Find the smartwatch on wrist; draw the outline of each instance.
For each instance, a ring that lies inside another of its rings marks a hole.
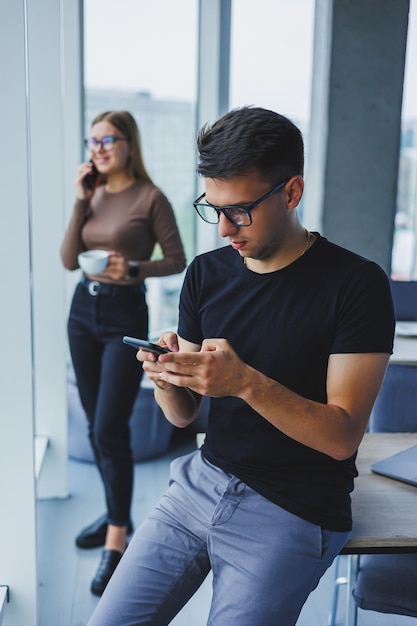
[[[139,275],[139,265],[140,264],[135,261],[128,261],[128,274],[127,274],[129,278],[137,278]]]

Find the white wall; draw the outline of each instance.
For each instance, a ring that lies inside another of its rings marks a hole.
[[[0,341],[1,351],[0,374],[0,469],[1,491],[0,560],[0,583],[10,585],[10,603],[7,607],[4,624],[32,626],[35,622],[36,610],[36,560],[34,536],[35,530],[35,484],[34,479],[32,363],[31,340],[30,241],[30,207],[27,129],[28,119],[25,73],[25,40],[23,2],[0,3],[0,39],[3,49],[9,53],[0,55],[0,83],[2,87],[0,126],[1,147],[0,154],[0,232],[1,308]]]
[[[3,52],[0,56],[0,83],[2,87],[0,126],[0,258],[1,276],[0,343],[2,355],[0,370],[0,470],[1,492],[0,541],[0,583],[10,587],[10,601],[5,610],[4,626],[34,626],[36,622],[36,488],[42,496],[66,497],[67,493],[67,424],[65,367],[66,345],[65,325],[67,312],[65,278],[58,251],[73,194],[72,183],[81,148],[80,5],[72,0],[18,0],[0,4],[0,37]],[[39,483],[35,484],[34,432],[46,435],[50,443]]]

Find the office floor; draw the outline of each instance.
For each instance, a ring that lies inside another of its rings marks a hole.
[[[81,528],[104,512],[102,488],[94,465],[69,460],[69,483],[70,497],[64,500],[39,500],[37,513],[38,537],[38,626],[85,626],[98,600],[88,590],[100,557],[100,549],[85,551],[75,548],[74,538]],[[161,457],[135,465],[135,490],[133,512],[134,523],[137,527],[144,517],[157,501],[166,487],[170,460],[195,448],[195,437],[188,435],[177,436],[169,453]],[[332,595],[334,575],[333,566],[323,578],[319,586],[311,595],[301,614],[296,626],[327,626],[328,616]],[[196,594],[171,623],[172,626],[205,626],[210,599],[210,578],[208,578]],[[417,626],[414,618],[381,614],[359,610],[358,626]],[[345,588],[341,587],[337,625],[342,626],[344,618]]]

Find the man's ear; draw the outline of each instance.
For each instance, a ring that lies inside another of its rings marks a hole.
[[[288,209],[295,209],[300,202],[303,194],[304,186],[304,180],[300,175],[296,175],[289,180],[285,188],[286,190],[286,195],[287,205]]]

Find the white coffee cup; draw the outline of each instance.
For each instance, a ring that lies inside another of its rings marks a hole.
[[[103,272],[107,266],[109,255],[108,251],[95,249],[96,250],[90,250],[83,252],[78,255],[78,261],[79,265],[83,271],[87,274],[92,275],[97,275]]]

